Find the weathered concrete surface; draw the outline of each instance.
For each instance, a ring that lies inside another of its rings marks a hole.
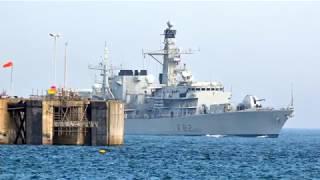
[[[119,145],[123,144],[124,140],[124,104],[119,101],[115,101],[111,100],[107,102],[107,108],[108,116],[107,114],[108,119],[107,128],[107,140],[108,138],[107,144],[110,145]]]
[[[31,144],[38,145],[42,144],[42,119],[42,101],[40,100],[27,100],[26,103],[26,120],[25,124],[26,132],[26,144]]]
[[[8,107],[8,99],[0,99],[0,144],[9,144],[9,135],[8,137],[9,131],[9,114],[7,109]]]
[[[39,144],[52,145],[56,144],[85,145],[118,145],[123,144],[124,132],[124,104],[118,101],[95,101],[79,100],[43,99],[39,100],[31,99],[18,100],[12,99],[0,99],[0,143],[5,144],[14,144],[18,128],[15,121],[11,115],[12,111],[19,112],[24,112],[25,125],[24,128],[25,130],[24,141],[20,143],[32,144]],[[8,108],[10,104],[11,113],[9,113]],[[67,111],[74,112],[68,115]],[[19,107],[15,111],[15,106]]]
[[[91,118],[89,119],[96,121],[98,125],[98,127],[96,128],[92,128],[91,131],[91,144],[94,145],[101,145],[99,146],[107,145],[107,130],[106,126],[107,118],[107,103],[104,101],[91,101],[91,108],[90,106],[91,112]]]
[[[53,109],[54,101],[50,101],[44,100],[42,102],[42,144],[47,145],[52,145],[53,143]]]
[[[18,99],[0,99],[0,144],[13,144],[16,136],[16,126],[14,121],[12,120],[8,111],[8,105],[11,103],[16,103],[20,100]]]

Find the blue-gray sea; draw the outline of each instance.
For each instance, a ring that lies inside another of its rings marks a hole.
[[[125,136],[125,145],[114,147],[65,146],[44,146],[22,145],[0,145],[0,179],[299,179],[320,179],[320,130],[304,130],[284,129],[278,138],[255,138],[225,137],[221,138],[202,136]],[[106,155],[98,153],[101,148],[107,149]]]

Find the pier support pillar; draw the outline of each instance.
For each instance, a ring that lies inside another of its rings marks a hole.
[[[7,99],[0,99],[0,144],[9,144],[13,143],[14,139],[14,125],[13,121],[11,121],[8,110],[8,104],[9,100]]]
[[[14,144],[18,134],[17,130],[16,123],[13,118],[9,111],[9,107],[11,104],[15,104],[19,102],[19,100],[17,99],[0,99],[0,144]]]
[[[8,144],[9,142],[9,135],[8,137],[9,131],[9,126],[8,128],[9,120],[9,114],[7,108],[8,107],[7,103],[8,103],[7,99],[0,99],[0,144]]]
[[[52,145],[53,143],[53,108],[54,102],[52,101],[43,100],[42,103],[42,144],[47,145]]]
[[[42,101],[40,100],[29,100],[27,101],[26,102],[26,107],[25,105],[26,111],[26,144],[31,144],[38,145],[42,144],[43,139],[42,135],[43,133],[42,128],[43,130],[42,113]]]
[[[110,145],[119,145],[123,144],[124,132],[124,104],[119,101],[111,100],[107,102],[107,130],[107,144]]]
[[[107,103],[104,101],[91,101],[91,121],[96,121],[98,126],[94,128],[91,128],[91,143],[92,145],[96,145],[103,146],[107,144],[107,137],[106,139],[107,132],[106,123],[107,117],[107,113],[106,109],[107,107]]]

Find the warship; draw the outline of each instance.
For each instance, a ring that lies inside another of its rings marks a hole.
[[[204,135],[264,137],[278,137],[282,128],[288,119],[293,116],[293,98],[291,93],[291,104],[286,107],[277,109],[261,106],[264,99],[260,99],[253,95],[249,95],[245,96],[242,102],[236,105],[231,104],[232,93],[225,90],[223,83],[214,81],[210,82],[202,82],[194,80],[191,72],[186,65],[181,63],[181,58],[183,54],[192,54],[193,50],[183,50],[176,46],[176,31],[171,23],[167,21],[167,26],[164,31],[164,47],[160,50],[147,52],[143,52],[144,56],[149,56],[162,66],[162,71],[159,75],[158,81],[146,70],[136,70],[118,69],[116,74],[112,73],[114,69],[108,67],[108,48],[105,46],[104,59],[97,67],[90,67],[91,69],[100,70],[102,77],[102,82],[94,85],[90,94],[91,98],[104,99],[115,99],[122,100],[125,104],[125,134],[151,135]]]

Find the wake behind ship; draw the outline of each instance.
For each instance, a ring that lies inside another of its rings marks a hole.
[[[191,54],[192,50],[184,51],[176,47],[176,31],[171,23],[167,22],[167,27],[164,31],[164,48],[158,51],[146,52],[143,54],[149,56],[162,66],[162,73],[159,74],[157,83],[154,77],[145,70],[120,70],[117,75],[108,76],[109,69],[107,65],[108,49],[105,47],[105,56],[104,61],[100,63],[100,68],[102,76],[102,84],[94,84],[91,94],[92,98],[106,99],[113,98],[124,101],[126,105],[125,110],[125,134],[158,135],[222,135],[245,136],[258,136],[277,137],[285,123],[293,114],[293,103],[287,107],[279,109],[269,108],[263,107],[261,103],[264,99],[260,99],[255,96],[247,95],[242,102],[235,106],[231,105],[231,92],[225,91],[223,84],[219,82],[200,82],[194,80],[191,72],[185,64],[181,65],[181,56],[184,54]]]

